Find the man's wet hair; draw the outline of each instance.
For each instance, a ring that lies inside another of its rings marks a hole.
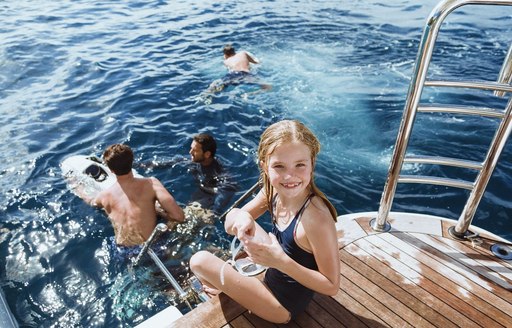
[[[203,153],[204,152],[208,151],[210,152],[212,157],[214,157],[216,152],[217,145],[215,139],[211,135],[204,133],[200,133],[202,134],[198,134],[193,137],[193,140],[200,144],[201,144]]]
[[[235,55],[235,49],[231,44],[227,44],[226,46],[225,44],[223,51],[224,55],[229,56]]]
[[[134,158],[133,152],[129,146],[122,144],[115,144],[110,146],[104,151],[103,156],[104,161],[112,172],[117,175],[123,175],[127,174],[132,170],[132,166]]]

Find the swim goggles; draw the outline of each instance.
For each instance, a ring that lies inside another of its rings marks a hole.
[[[237,258],[240,254],[243,248],[243,245],[240,241],[237,246],[238,237],[234,237],[231,243],[230,250],[232,255],[231,259],[226,261],[222,267],[221,270],[220,280],[222,285],[224,285],[224,268],[226,264],[230,264],[232,266],[241,274],[245,276],[254,276],[259,274],[267,269],[265,266],[260,265],[253,262],[247,257]]]

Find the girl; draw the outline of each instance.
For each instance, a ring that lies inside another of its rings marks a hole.
[[[337,215],[336,210],[314,183],[313,172],[316,158],[320,148],[320,144],[312,132],[300,122],[287,120],[273,124],[267,128],[261,136],[258,152],[258,156],[263,188],[257,196],[240,209],[235,208],[228,213],[225,224],[227,233],[237,236],[253,262],[268,267],[263,282],[255,277],[248,277],[241,274],[225,262],[208,252],[202,251],[195,254],[190,261],[191,269],[204,285],[205,292],[212,294],[223,292],[255,314],[268,321],[276,323],[286,323],[303,311],[316,292],[328,295],[334,295],[338,292],[340,279],[340,266],[335,225]],[[270,212],[273,225],[272,233],[268,234],[254,221],[268,210]]]

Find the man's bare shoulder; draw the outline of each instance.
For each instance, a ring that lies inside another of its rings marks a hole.
[[[153,185],[154,183],[158,183],[159,181],[157,178],[153,177],[134,177],[131,183],[134,184],[141,186],[142,185]]]
[[[161,181],[155,177],[146,177],[143,183],[148,185],[149,187],[150,188],[154,190],[152,191],[158,192],[165,188]]]
[[[146,179],[144,180],[152,184],[153,185],[162,185],[161,181],[155,177],[152,176],[152,177],[143,178]]]

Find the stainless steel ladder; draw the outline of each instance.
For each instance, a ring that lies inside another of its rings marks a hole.
[[[512,44],[509,50],[501,69],[497,82],[475,81],[451,81],[427,80],[427,75],[435,44],[441,25],[447,16],[457,8],[467,5],[503,5],[512,6],[512,0],[493,1],[487,0],[446,0],[440,2],[432,11],[426,22],[405,104],[404,111],[391,162],[386,183],[381,198],[378,214],[371,222],[371,227],[376,231],[388,231],[390,227],[388,218],[398,183],[425,183],[466,189],[471,191],[468,199],[456,225],[449,230],[454,238],[464,239],[467,235],[469,227],[490,178],[512,129],[512,97],[510,97],[512,90]],[[500,122],[483,162],[478,162],[445,157],[427,156],[406,156],[406,151],[417,112],[429,112],[452,113],[497,118]],[[508,93],[509,99],[505,109],[501,111],[488,108],[475,108],[449,105],[437,106],[426,106],[419,104],[424,87],[444,87],[489,90],[494,91],[495,96],[503,96]],[[401,175],[402,167],[404,163],[436,164],[470,169],[479,171],[474,182],[461,180],[428,176]]]

